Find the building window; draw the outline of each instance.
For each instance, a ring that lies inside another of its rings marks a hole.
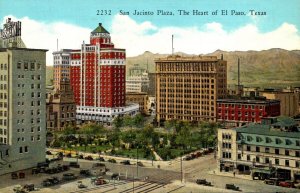
[[[267,153],[271,152],[270,151],[270,150],[267,146],[265,149],[266,154]]]
[[[247,151],[251,151],[251,147],[249,146],[247,146]]]
[[[23,153],[23,148],[21,147],[19,147],[19,153]]]
[[[241,154],[238,154],[238,160],[241,160]]]
[[[268,163],[270,162],[269,159],[270,158],[265,158],[265,163],[269,164]]]
[[[251,159],[250,155],[247,155],[247,161],[250,161]]]
[[[285,150],[285,155],[289,156],[289,150]]]
[[[299,168],[300,168],[300,161],[296,161],[296,167]]]
[[[295,155],[296,157],[300,157],[300,151],[295,151]]]
[[[255,160],[258,164],[260,161],[260,160],[258,156],[257,155]]]
[[[276,139],[276,144],[281,144],[282,143],[281,139],[277,138]]]
[[[28,146],[25,146],[24,148],[24,152],[26,152],[27,154],[28,150]]]
[[[289,160],[285,160],[285,166],[289,166]]]
[[[296,140],[296,146],[300,146],[300,140]]]
[[[17,69],[21,69],[21,62],[18,62],[17,65]]]
[[[279,159],[275,159],[275,165],[279,165]]]
[[[266,137],[266,143],[271,143],[272,141],[270,137]]]
[[[275,154],[279,155],[279,149],[275,149]]]
[[[256,152],[260,152],[260,147],[256,147]]]

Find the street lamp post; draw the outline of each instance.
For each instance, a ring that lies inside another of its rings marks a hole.
[[[136,160],[136,168],[137,166],[136,171],[137,174],[136,175],[138,178],[138,147],[136,145],[136,155],[137,153],[136,158],[137,162]]]

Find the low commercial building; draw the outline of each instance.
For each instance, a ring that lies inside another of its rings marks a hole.
[[[273,89],[269,89],[269,90],[260,91],[260,95],[265,97],[268,99],[274,99],[279,100],[281,105],[280,110],[281,116],[287,116],[291,117],[296,115],[299,114],[298,103],[299,105],[299,94],[295,92],[291,92],[277,91]]]
[[[148,97],[147,93],[135,92],[127,92],[126,95],[126,103],[134,103],[139,104],[139,111],[143,114],[147,114],[149,113],[148,104],[147,106],[148,102]]]
[[[242,173],[250,174],[254,177],[259,177],[262,179],[270,177],[276,177],[294,180],[300,180],[300,134],[297,122],[290,118],[267,118],[262,120],[262,124],[254,124],[242,127],[231,129],[218,129],[218,166],[221,171],[232,171]]]
[[[62,79],[60,82],[59,86],[60,90],[56,90],[54,94],[49,93],[46,100],[47,106],[47,115],[46,113],[47,121],[47,130],[64,130],[62,129],[66,127],[64,126],[70,125],[75,126],[76,124],[76,105],[73,92],[70,85],[70,81],[67,79]]]
[[[244,125],[251,122],[256,123],[260,123],[263,117],[273,117],[280,116],[280,100],[258,100],[236,99],[217,99],[217,106],[218,110],[217,119],[218,122],[223,123],[227,126],[239,126]]]

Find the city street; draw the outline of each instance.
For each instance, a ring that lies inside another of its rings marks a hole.
[[[267,185],[260,181],[255,181],[247,179],[240,179],[238,174],[234,177],[229,173],[212,172],[216,167],[216,161],[214,158],[213,153],[193,160],[182,162],[183,170],[183,184],[181,181],[181,168],[179,159],[166,162],[155,162],[153,167],[149,164],[145,167],[136,167],[136,165],[126,165],[103,162],[109,170],[107,176],[103,177],[107,179],[108,184],[97,186],[91,183],[90,178],[80,178],[74,181],[69,182],[45,188],[41,186],[43,180],[52,176],[62,177],[62,173],[58,174],[43,174],[31,175],[31,170],[25,171],[26,175],[26,179],[20,179],[12,180],[10,175],[4,175],[0,177],[0,192],[13,192],[13,187],[18,184],[22,185],[32,183],[34,183],[36,187],[41,188],[38,192],[60,192],[58,193],[67,192],[81,193],[86,192],[112,192],[116,193],[121,192],[125,193],[128,192],[183,192],[233,192],[225,189],[225,184],[232,183],[239,187],[244,192],[297,192],[297,190]],[[82,169],[91,168],[96,161],[91,161],[79,159],[79,162]],[[212,183],[213,187],[199,185],[194,182],[199,178],[204,179]],[[113,181],[110,177],[112,173],[119,173],[122,179]],[[88,187],[84,189],[77,188],[78,180]],[[72,172],[79,176],[79,169],[74,168],[67,172]],[[72,161],[77,160],[73,158],[66,158]],[[160,164],[160,168],[157,168],[158,163]],[[135,179],[133,182],[133,175]]]

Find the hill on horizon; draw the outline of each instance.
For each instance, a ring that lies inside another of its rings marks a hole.
[[[259,51],[227,51],[217,50],[212,53],[203,55],[216,56],[220,58],[223,53],[223,57],[227,62],[227,68],[228,76],[227,80],[228,84],[237,84],[237,63],[239,57],[240,59],[241,84],[245,86],[269,86],[273,85],[278,86],[282,85],[285,86],[289,85],[296,86],[300,86],[300,50],[290,50],[292,51],[276,48]],[[155,72],[155,66],[154,59],[166,57],[171,54],[162,54],[145,51],[143,54],[132,57],[127,57],[126,62],[126,72],[128,73],[129,68],[136,64],[146,69],[150,72]],[[48,65],[46,75],[47,85],[51,84],[51,79],[53,79],[53,67]],[[181,52],[174,53],[181,56],[196,56],[194,55]]]

